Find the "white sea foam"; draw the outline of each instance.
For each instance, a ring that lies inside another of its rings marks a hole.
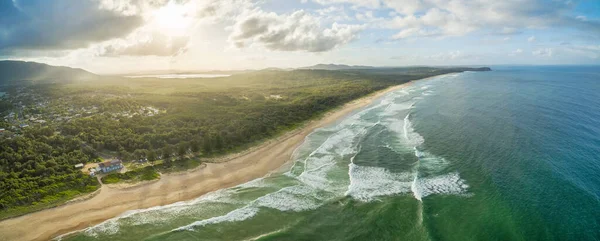
[[[357,148],[356,144],[364,134],[366,134],[368,129],[378,124],[379,122],[372,124],[361,122],[359,118],[354,121],[345,125],[339,124],[343,127],[329,137],[312,153],[304,160],[304,171],[296,178],[314,189],[343,194],[346,184],[340,180],[331,180],[330,173],[334,171],[340,171],[340,167],[337,163],[344,160],[345,157],[357,154]]]
[[[246,220],[255,216],[259,212],[259,208],[248,206],[238,209],[236,209],[224,215],[210,218],[194,222],[188,225],[174,229],[173,231],[182,231],[186,230],[191,231],[198,227],[202,227],[208,225],[221,223],[228,222],[237,222]]]
[[[257,199],[254,203],[259,206],[271,208],[276,209],[282,211],[292,211],[299,212],[301,211],[315,209],[322,205],[322,200],[317,195],[314,189],[301,185],[297,185],[295,186],[287,187],[280,190],[276,192],[268,194]]]
[[[411,173],[393,173],[381,167],[371,167],[361,166],[351,163],[349,166],[350,184],[346,193],[347,196],[350,196],[357,200],[368,202],[375,200],[378,197],[411,192],[410,191],[411,177]]]
[[[424,143],[424,139],[419,133],[415,132],[410,121],[410,114],[407,114],[404,119],[403,128],[404,139],[413,147],[415,155],[418,159],[410,189],[416,199],[420,201],[425,197],[434,194],[462,194],[466,192],[468,185],[460,177],[458,173],[454,173],[439,175],[438,173],[442,171],[449,165],[446,159],[431,154],[425,151],[421,151],[416,148]],[[425,174],[430,175],[425,178],[419,176]]]
[[[113,218],[105,221],[100,224],[84,229],[83,232],[86,236],[96,237],[100,234],[108,234],[106,235],[116,234],[119,230],[120,225],[119,225],[117,221],[118,219]]]
[[[353,143],[355,139],[359,136],[364,128],[351,128],[347,127],[347,128],[342,129],[337,132],[329,137],[328,137],[326,141],[313,152],[310,156],[317,154],[334,154],[339,156],[349,154],[344,152],[346,151],[354,145]],[[320,163],[316,165],[321,165]]]
[[[415,154],[419,159],[419,172],[427,174],[436,174],[441,172],[450,164],[445,158],[434,155],[426,151],[420,151],[415,148]]]
[[[436,93],[433,91],[426,91],[421,94],[424,96],[428,96],[433,95]]]
[[[430,195],[437,194],[456,194],[454,195],[464,194],[467,192],[468,186],[463,179],[461,179],[458,173],[451,173],[443,175],[425,178],[416,178],[414,182],[415,188],[412,193],[415,193],[415,197],[420,200],[425,197]]]
[[[265,207],[275,209],[282,211],[292,211],[297,212],[319,208],[324,203],[326,196],[319,195],[314,189],[303,185],[297,185],[295,186],[285,187],[275,192],[264,195],[251,202],[246,206],[232,211],[224,215],[210,218],[194,222],[188,225],[174,229],[173,231],[190,230],[208,225],[229,222],[236,222],[249,219],[255,216],[260,211],[259,207]]]
[[[115,234],[120,230],[121,222],[124,220],[128,220],[129,225],[137,225],[167,221],[173,217],[180,215],[182,213],[189,213],[194,206],[200,203],[207,203],[211,202],[220,203],[240,203],[240,200],[231,199],[231,189],[222,189],[217,191],[209,193],[192,200],[178,202],[171,204],[143,209],[130,210],[123,213],[118,216],[91,227],[81,230],[85,235],[96,237],[100,234],[110,235]],[[210,205],[204,205],[204,207],[208,207]]]
[[[415,103],[416,102],[402,102],[400,103],[392,103],[388,105],[384,111],[379,114],[379,116],[384,117],[396,116],[412,108]]]
[[[423,144],[424,140],[422,136],[419,133],[415,132],[413,128],[409,118],[411,114],[407,114],[404,119],[403,122],[403,134],[405,139],[413,148]]]
[[[239,185],[234,187],[234,188],[239,189],[253,188],[260,187],[265,187],[270,186],[269,182],[265,181],[265,180],[264,176],[263,178],[258,178],[245,183]]]
[[[322,168],[318,169],[308,172],[304,172],[297,178],[302,182],[311,187],[315,189],[328,191],[333,192],[337,191],[334,188],[335,186],[333,181],[328,179],[327,175],[333,168],[333,164],[331,165],[323,166]]]
[[[422,198],[423,196],[420,189],[418,185],[418,173],[415,173],[413,181],[411,184],[411,191],[413,194],[413,195],[417,200],[422,201]]]
[[[415,155],[417,158],[421,158],[425,156],[425,152],[419,151],[416,147],[414,148],[415,154]]]

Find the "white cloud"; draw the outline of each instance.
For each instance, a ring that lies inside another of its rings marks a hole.
[[[380,1],[378,0],[311,0],[314,2],[322,5],[341,4],[346,3],[354,5],[359,7],[376,8],[380,7],[381,5]]]
[[[347,25],[334,23],[329,27],[323,27],[320,22],[320,18],[312,15],[302,10],[297,11],[290,14],[277,14],[273,12],[265,12],[259,9],[255,9],[239,16],[229,37],[229,41],[233,43],[236,47],[242,48],[255,44],[263,46],[269,50],[286,51],[295,51],[322,52],[331,50],[337,47],[348,43],[356,38],[358,33],[365,27],[357,25]]]
[[[191,0],[178,3],[170,0],[142,1],[133,0],[101,0],[100,8],[118,12],[127,15],[135,15],[144,18],[144,25],[140,27],[128,35],[100,43],[90,47],[89,51],[96,55],[112,57],[125,56],[176,56],[186,52],[190,44],[191,37],[199,25],[204,24],[213,25],[228,22],[232,25],[236,16],[255,6],[248,0],[223,0],[219,1],[203,0]]]
[[[570,45],[562,49],[566,52],[577,55],[578,56],[584,56],[591,59],[600,59],[600,45],[576,45],[570,46]]]
[[[392,39],[402,39],[412,37],[424,37],[435,36],[440,35],[440,33],[434,30],[430,30],[417,28],[407,28],[392,36]]]
[[[139,31],[129,36],[127,39],[120,39],[108,42],[100,46],[101,50],[98,55],[105,56],[121,56],[125,55],[132,56],[173,56],[178,55],[186,51],[189,39],[187,36],[168,36],[155,32],[147,32]]]
[[[372,23],[380,21],[384,20],[382,19],[384,18],[379,18],[374,15],[372,11],[367,11],[363,12],[360,12],[356,14],[356,19],[359,21],[368,23]]]
[[[531,43],[536,41],[536,40],[535,36],[531,36],[526,40]]]
[[[539,49],[532,51],[532,54],[535,56],[548,57],[552,57],[553,55],[553,49],[551,48],[543,48]]]
[[[575,17],[566,14],[569,10],[573,9],[576,4],[572,1],[514,0],[501,1],[493,0],[453,0],[449,1],[439,0],[348,0],[313,0],[313,2],[324,4],[334,4],[344,3],[367,8],[393,10],[389,15],[393,17],[378,25],[382,27],[403,31],[407,29],[425,29],[429,32],[433,31],[439,33],[439,36],[461,36],[478,31],[493,34],[516,34],[528,29],[541,29],[551,27],[572,27],[591,33],[600,33],[600,21],[590,21],[581,16]],[[401,36],[405,38],[414,37],[422,37],[418,31],[411,30],[416,35],[407,35],[406,32],[397,34],[396,37]]]
[[[316,10],[315,12],[319,14],[319,16],[323,18],[324,19],[336,22],[339,21],[350,21],[351,17],[347,14],[345,8],[344,10],[344,7],[333,6],[329,6],[331,7]]]
[[[520,49],[517,49],[508,54],[510,56],[514,56],[521,55],[523,52],[523,50],[519,48]]]
[[[428,55],[423,56],[424,59],[440,62],[455,60],[459,60],[472,58],[476,58],[477,57],[469,54],[466,54],[458,50],[455,51],[443,52],[441,52],[436,54]]]

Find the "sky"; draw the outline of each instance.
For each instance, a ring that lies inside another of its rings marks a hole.
[[[291,68],[326,63],[379,66],[441,65],[508,65],[600,64],[600,0],[256,0],[0,0],[0,59],[9,59],[31,61],[82,68],[100,74],[146,73],[154,71],[189,71],[259,69],[268,67]]]

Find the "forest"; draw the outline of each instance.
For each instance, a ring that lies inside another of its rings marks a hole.
[[[0,219],[62,203],[67,200],[81,194],[92,192],[100,186],[96,179],[85,174],[73,166],[78,163],[98,162],[99,158],[113,155],[125,161],[145,159],[151,162],[161,159],[163,167],[192,155],[200,160],[243,150],[298,126],[332,109],[352,100],[391,86],[414,80],[446,73],[480,69],[458,68],[434,68],[420,67],[360,70],[302,70],[286,71],[268,70],[244,73],[222,78],[196,79],[125,78],[119,77],[104,78],[100,81],[56,83],[30,87],[53,101],[55,107],[88,108],[92,106],[99,108],[98,114],[75,118],[68,121],[31,126],[13,138],[0,137]],[[124,179],[146,180],[159,177],[154,170],[144,169],[133,173],[109,176],[105,180],[111,183]],[[149,116],[140,114],[115,116],[107,113],[135,112],[146,106],[151,106],[160,110],[159,114]],[[9,104],[2,105],[10,108]]]

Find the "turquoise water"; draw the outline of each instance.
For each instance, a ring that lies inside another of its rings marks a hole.
[[[386,96],[332,125],[313,132],[295,152],[293,166],[281,171],[239,186],[210,193],[197,199],[165,206],[127,212],[118,217],[63,238],[65,240],[431,240],[600,240],[600,69],[591,67],[497,67],[491,72],[471,72],[447,75],[420,81]]]

